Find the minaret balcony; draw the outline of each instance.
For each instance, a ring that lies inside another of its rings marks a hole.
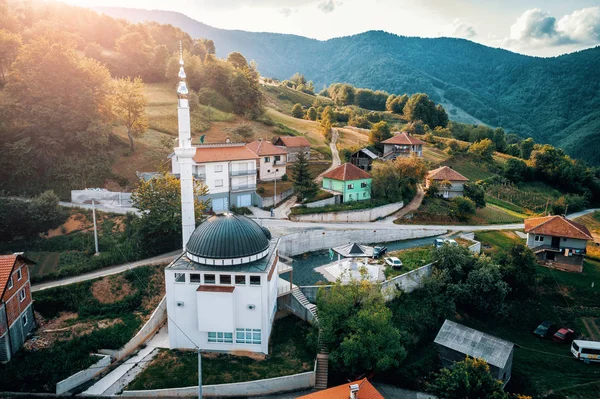
[[[231,186],[231,192],[238,192],[245,191],[256,190],[256,184],[247,184],[243,185],[235,185]]]

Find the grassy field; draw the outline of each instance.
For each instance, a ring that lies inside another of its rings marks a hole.
[[[594,238],[594,241],[589,241],[587,247],[587,256],[595,259],[596,260],[600,261],[600,246],[596,245],[596,242],[600,242],[600,212],[595,212],[578,218],[576,220],[577,222],[582,223],[589,229],[591,233]]]
[[[486,179],[494,175],[492,172],[488,171],[488,167],[485,163],[480,165],[473,162],[470,157],[460,156],[456,157],[456,156],[443,161],[443,165],[451,167],[471,181],[475,182],[476,181]]]
[[[295,374],[312,370],[314,366],[315,352],[307,346],[306,337],[310,328],[308,324],[292,315],[281,318],[275,321],[269,347],[269,357],[264,360],[256,360],[248,357],[220,354],[204,354],[202,359],[203,383],[209,385],[249,381]],[[186,352],[163,350],[136,378],[126,389],[131,390],[142,390],[183,387],[197,385],[198,379],[198,361],[196,352]]]
[[[274,182],[262,182],[257,184],[257,193],[261,188],[265,191],[259,194],[260,196],[265,197],[273,196],[275,188]],[[279,180],[276,184],[277,184],[277,193],[280,193],[286,191],[291,188],[292,188],[293,184],[290,180],[286,181]]]
[[[386,279],[389,279],[416,269],[431,262],[431,257],[432,245],[427,245],[429,246],[418,247],[397,251],[392,251],[385,255],[385,257],[394,256],[399,258],[403,264],[402,268],[393,268],[387,265],[386,266],[384,271]],[[384,264],[386,263],[382,260]]]
[[[524,240],[518,237],[513,231],[503,230],[501,231],[495,231],[475,232],[475,240],[482,242],[482,249],[484,253],[491,255],[497,254],[501,252],[504,252],[511,248],[514,243],[524,243]]]
[[[431,163],[433,168],[437,167],[445,162],[445,161],[451,157],[445,152],[429,144],[425,144],[423,147],[423,157],[425,161]]]
[[[274,121],[282,124],[294,130],[299,132],[307,138],[313,148],[321,153],[329,153],[330,151],[329,146],[325,142],[319,122],[296,118],[285,114],[272,108],[267,108],[266,114]]]
[[[313,105],[316,101],[323,105],[331,105],[333,104],[332,100],[326,97],[312,95],[298,91],[282,86],[265,85],[261,87],[262,94],[264,94],[267,105],[283,113],[290,115],[292,107],[297,103],[300,103],[305,109]]]
[[[335,128],[338,130],[339,134],[337,145],[338,150],[347,149],[353,150],[357,150],[365,147],[369,145],[369,139],[368,135],[356,130],[347,128]]]
[[[544,213],[546,209],[547,204],[552,202],[562,195],[558,190],[552,188],[541,182],[529,182],[518,185],[489,185],[486,189],[486,194],[495,204],[525,213]]]
[[[123,273],[98,279],[33,293],[34,306],[38,328],[35,332],[37,339],[27,341],[24,346],[8,364],[0,365],[0,391],[55,392],[55,383],[91,365],[96,359],[89,355],[101,349],[118,349],[134,336],[138,329],[156,307],[165,294],[162,266],[147,266]]]

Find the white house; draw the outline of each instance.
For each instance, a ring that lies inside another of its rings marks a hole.
[[[224,214],[210,217],[196,229],[187,243],[185,252],[165,269],[169,340],[171,349],[192,349],[198,347],[207,351],[230,352],[246,351],[267,354],[269,339],[277,306],[278,282],[286,293],[291,290],[291,283],[279,279],[279,274],[289,272],[292,268],[279,262],[277,250],[280,239],[272,239],[269,231],[249,218],[230,214]]]
[[[285,148],[275,146],[271,142],[261,139],[247,144],[246,146],[259,157],[258,174],[258,179],[262,181],[268,181],[279,180],[282,176],[286,174],[286,168],[288,152]]]
[[[208,187],[209,193],[208,197],[211,201],[212,210],[216,212],[228,210],[230,206],[244,207],[253,205],[257,178],[257,161],[259,157],[243,143],[224,143],[220,144],[208,144],[195,147],[192,170],[195,179],[201,181]],[[173,175],[179,176],[180,166],[177,154],[170,154]]]
[[[543,265],[567,271],[582,272],[584,257],[586,253],[587,241],[594,239],[585,225],[570,220],[563,216],[556,215],[550,216],[526,219],[524,232],[527,233],[527,246],[533,250],[539,263]]]
[[[384,146],[384,150],[382,158],[386,160],[392,160],[398,157],[408,157],[414,154],[421,158],[423,153],[422,148],[425,143],[421,140],[414,137],[405,132],[396,133],[390,138],[382,142]]]
[[[436,183],[440,185],[440,195],[444,198],[448,199],[464,195],[464,184],[470,180],[448,166],[443,166],[436,169],[429,171],[426,180],[426,187],[428,188],[431,184]],[[445,182],[450,184],[448,186],[444,186]]]

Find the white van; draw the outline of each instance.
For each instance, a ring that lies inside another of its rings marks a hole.
[[[579,340],[573,340],[571,348],[571,352],[574,357],[587,363],[592,362],[600,362],[600,342]]]

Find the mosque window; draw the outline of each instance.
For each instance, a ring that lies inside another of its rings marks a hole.
[[[250,285],[259,285],[261,284],[261,280],[260,276],[250,276]]]
[[[208,332],[208,342],[211,343],[233,343],[233,333],[229,332]]]
[[[261,344],[261,329],[239,329],[239,327],[236,331],[236,343],[249,344]]]
[[[219,284],[226,285],[230,285],[231,283],[231,276],[229,275],[220,275],[219,278]]]
[[[204,283],[207,284],[215,284],[216,282],[216,276],[213,274],[205,274],[204,277]]]
[[[201,283],[201,275],[196,273],[192,273],[191,275],[190,273],[190,283]]]
[[[174,273],[175,282],[178,283],[185,283],[186,279],[185,278],[185,273]]]

